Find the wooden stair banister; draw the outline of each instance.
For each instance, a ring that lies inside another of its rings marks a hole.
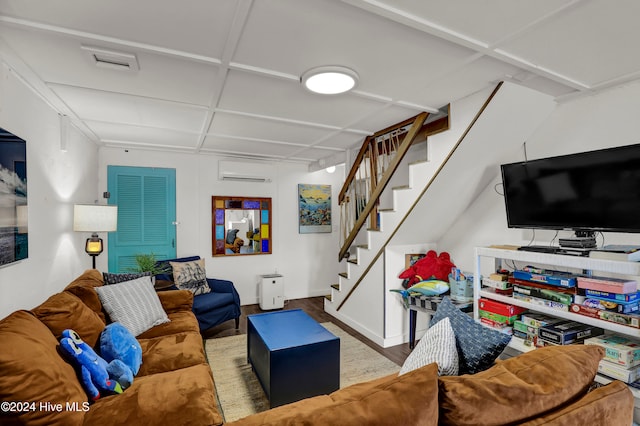
[[[441,172],[451,158],[453,154],[464,140],[482,114],[491,102],[494,97],[502,86],[504,82],[500,82],[494,89],[474,117],[455,144],[453,148],[445,158],[415,200],[397,226],[381,245],[377,252],[374,256],[372,260],[351,288],[345,297],[341,301],[336,310],[339,311],[345,304],[359,286],[362,281],[383,253],[389,243],[400,229],[405,221],[417,205],[420,200],[438,177]],[[450,115],[446,116],[447,121]]]
[[[375,187],[370,195],[366,205],[359,215],[351,231],[344,241],[340,250],[338,260],[342,260],[355,239],[358,232],[364,224],[376,205],[381,194],[389,182],[392,176],[406,153],[420,132],[429,114],[426,112],[422,112],[402,125],[396,125],[392,128],[401,128],[411,123],[413,123],[405,135],[395,155],[391,161],[387,169]],[[339,195],[339,203],[348,202],[345,198],[349,187],[356,175],[357,171],[369,148],[371,142],[376,143],[376,138],[375,134],[366,138],[362,147]],[[389,133],[383,130],[381,134]]]

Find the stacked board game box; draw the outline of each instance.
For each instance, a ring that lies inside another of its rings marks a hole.
[[[635,327],[640,323],[640,296],[637,287],[637,282],[633,280],[604,277],[578,277],[578,288],[583,290],[585,294],[585,298],[575,305],[583,306],[580,308],[572,306],[571,311],[581,314]]]
[[[588,338],[601,335],[605,332],[602,328],[597,327],[570,320],[562,320],[557,322],[541,326],[538,331],[539,338],[551,343],[561,345],[566,345],[581,342]]]
[[[514,323],[519,317],[520,314],[526,311],[526,309],[517,306],[496,301],[484,298],[480,298],[478,304],[478,312],[481,322],[484,324],[510,334]]]
[[[561,271],[547,270],[530,266],[528,266],[520,270],[515,270],[513,273],[513,277],[520,280],[536,282],[559,287],[571,288],[576,286],[577,282],[577,277],[576,275]]]
[[[605,350],[605,354],[603,359],[626,368],[630,368],[640,366],[640,339],[633,338],[613,333],[608,333],[601,336],[587,338],[583,344],[602,346]]]
[[[636,328],[640,328],[640,316],[635,314],[625,314],[602,309],[598,309],[580,304],[571,304],[570,311],[574,313],[602,320],[612,322],[625,326]]]
[[[638,291],[637,286],[637,282],[634,280],[630,280],[618,278],[602,277],[578,277],[577,282],[578,287],[584,289],[595,290],[608,293],[621,294],[626,294],[635,293]]]
[[[512,294],[512,285],[509,281],[509,273],[505,271],[506,272],[498,272],[490,274],[489,277],[484,277],[481,282],[483,286],[493,288],[497,294],[510,295]]]
[[[540,269],[528,266],[520,270],[514,271],[513,276],[508,281],[512,283],[513,289],[513,297],[530,303],[562,311],[568,311],[571,304],[575,301],[576,291],[576,276],[564,272]]]
[[[640,378],[640,340],[612,333],[608,333],[601,336],[589,338],[584,341],[584,344],[598,345],[605,349],[605,357],[599,362],[598,372],[613,379],[621,380],[626,383],[637,382]]]

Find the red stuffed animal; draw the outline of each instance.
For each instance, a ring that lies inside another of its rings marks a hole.
[[[404,279],[403,287],[407,288],[421,281],[431,279],[435,279],[443,281],[448,281],[448,276],[451,270],[451,268],[456,266],[451,262],[449,252],[441,252],[439,256],[435,251],[431,250],[426,253],[424,258],[418,260],[414,264],[399,275],[399,278]]]

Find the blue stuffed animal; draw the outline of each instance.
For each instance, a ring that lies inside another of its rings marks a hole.
[[[121,360],[131,371],[133,377],[137,374],[142,363],[142,349],[139,343],[127,328],[117,321],[106,326],[100,336],[100,354],[107,362],[111,362],[115,360]],[[127,384],[120,382],[125,388],[131,385],[131,381]]]
[[[75,361],[80,368],[82,383],[89,397],[94,401],[100,398],[100,391],[118,393],[122,393],[123,389],[119,382],[109,375],[119,376],[126,375],[126,370],[131,371],[122,361],[116,360],[109,364],[94,351],[90,346],[85,343],[75,331],[68,329],[63,331],[60,341],[61,348]]]

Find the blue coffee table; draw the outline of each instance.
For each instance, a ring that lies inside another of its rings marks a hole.
[[[330,393],[339,389],[340,383],[340,339],[328,331],[300,309],[294,309],[251,315],[247,317],[247,343],[248,361],[252,366],[270,402],[270,406],[274,407],[293,402],[309,397]]]

